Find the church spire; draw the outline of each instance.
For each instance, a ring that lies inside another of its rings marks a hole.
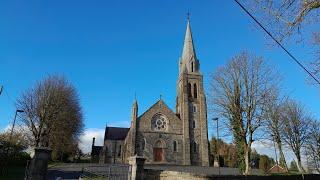
[[[187,22],[186,32],[185,35],[184,42],[182,54],[180,61],[180,72],[185,72],[186,69],[187,71],[188,72],[197,72],[198,70],[198,66],[199,64],[196,55],[193,41],[191,29],[189,14],[188,13]]]
[[[186,30],[184,42],[183,48],[182,57],[183,60],[187,60],[191,58],[192,56],[196,58],[193,42],[192,34],[191,29],[189,16],[188,18]]]

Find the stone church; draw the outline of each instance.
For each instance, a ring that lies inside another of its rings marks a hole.
[[[200,64],[195,51],[189,19],[188,19],[183,48],[182,55],[179,61],[179,73],[177,83],[176,111],[171,110],[162,99],[153,104],[148,110],[142,113],[138,113],[138,102],[136,101],[132,104],[131,121],[130,128],[112,127],[105,127],[104,146],[95,146],[93,138],[91,157],[93,162],[106,163],[127,163],[130,156],[138,155],[145,157],[147,164],[165,164],[186,165],[209,166],[207,111],[206,98],[203,86],[203,76],[200,71]]]

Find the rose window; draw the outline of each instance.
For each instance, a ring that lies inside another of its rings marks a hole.
[[[161,115],[156,115],[153,119],[153,129],[157,131],[163,131],[167,129],[167,125],[168,125],[166,118]]]

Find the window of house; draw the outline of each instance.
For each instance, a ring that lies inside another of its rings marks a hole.
[[[193,105],[193,112],[196,113],[197,112],[197,108],[196,105]]]
[[[196,123],[194,119],[193,122],[193,126],[191,127],[196,128]]]
[[[177,141],[173,141],[173,151],[176,152],[177,152],[177,143],[178,145]]]

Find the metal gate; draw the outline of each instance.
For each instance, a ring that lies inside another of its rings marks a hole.
[[[104,164],[98,165],[100,164],[94,164],[96,165],[91,165],[84,168],[83,169],[83,173],[81,177],[83,179],[97,178],[98,179],[118,180],[127,180],[131,178],[131,166],[126,164]]]

